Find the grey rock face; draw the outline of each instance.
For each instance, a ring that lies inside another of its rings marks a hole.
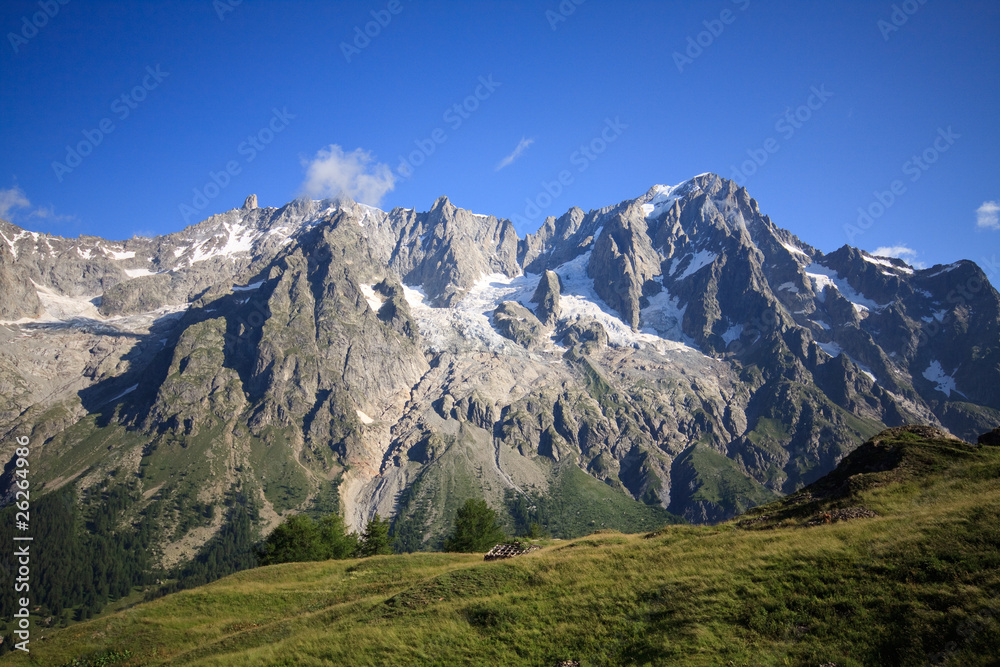
[[[162,307],[170,302],[170,294],[171,280],[168,275],[158,274],[157,275],[138,277],[112,286],[105,290],[101,300],[99,311],[105,315],[125,315],[152,311]]]
[[[499,333],[526,348],[533,348],[539,344],[543,331],[543,325],[533,313],[519,303],[511,301],[505,301],[493,311],[493,323]]]
[[[885,427],[923,421],[969,439],[1000,424],[1000,296],[971,261],[922,270],[846,247],[826,255],[775,225],[743,188],[710,173],[673,188],[655,187],[639,198],[590,212],[574,208],[520,240],[509,221],[470,213],[441,198],[426,213],[402,208],[385,212],[346,200],[294,201],[280,208],[258,208],[255,199],[169,236],[123,241],[48,238],[0,222],[0,319],[37,318],[32,324],[0,325],[0,433],[33,428],[56,456],[45,474],[89,489],[121,469],[137,477],[153,503],[187,493],[178,479],[204,473],[204,502],[218,503],[239,490],[260,509],[262,530],[294,511],[339,509],[355,528],[376,512],[414,522],[428,539],[450,526],[458,496],[474,489],[502,509],[505,494],[556,493],[569,465],[595,483],[699,521],[715,521],[817,479],[860,443]],[[175,534],[170,526],[162,541],[189,555],[214,532]],[[97,461],[92,468],[63,469],[74,461]]]
[[[559,298],[561,289],[558,275],[552,271],[546,270],[541,278],[531,301],[537,305],[535,313],[540,321],[547,327],[553,326],[558,320],[560,315]]]
[[[653,250],[645,220],[634,206],[611,217],[602,234],[596,239],[588,266],[588,274],[595,279],[595,289],[605,302],[621,314],[623,320],[634,329],[639,329],[642,308],[646,305],[646,297],[659,292],[659,283],[653,280],[660,272],[660,256]]]
[[[590,353],[600,348],[607,347],[609,342],[608,334],[600,322],[593,319],[581,319],[573,322],[566,326],[561,335],[560,340],[561,344],[569,346],[583,345],[584,353]]]
[[[496,273],[511,277],[518,275],[520,269],[517,259],[517,237],[511,222],[491,217],[481,217],[456,207],[445,197],[440,197],[428,213],[418,215],[399,209],[390,213],[387,223],[395,230],[398,241],[389,262],[390,266],[409,284],[421,286],[434,304],[447,307],[455,304],[481,276]]]
[[[34,317],[41,313],[41,304],[36,290],[15,260],[11,250],[4,244],[0,244],[0,320],[15,320],[26,317]]]

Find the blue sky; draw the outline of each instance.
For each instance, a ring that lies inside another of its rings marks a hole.
[[[1000,178],[1000,2],[927,0],[835,2],[736,0],[681,2],[376,0],[372,2],[228,0],[151,3],[72,0],[7,0],[0,11],[0,214],[29,229],[69,236],[92,234],[112,238],[169,233],[258,195],[261,205],[279,206],[303,194],[324,195],[340,189],[385,209],[400,206],[426,210],[442,194],[461,207],[514,219],[521,235],[574,205],[589,210],[640,195],[655,183],[674,184],[708,170],[740,181],[776,223],[827,253],[848,242],[870,251],[892,247],[909,262],[928,265],[972,258],[1000,282]]]

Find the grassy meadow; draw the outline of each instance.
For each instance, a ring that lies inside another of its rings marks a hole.
[[[420,553],[355,560],[277,565],[242,572],[208,585],[123,609],[61,630],[33,629],[30,654],[7,654],[1,661],[14,665],[303,665],[552,665],[571,659],[583,665],[997,665],[1000,655],[1000,448],[922,439],[904,431],[854,461],[854,469],[841,468],[821,484],[718,526],[667,526],[657,532],[629,535],[606,531],[568,541],[542,541],[543,550],[506,561],[484,562],[481,554]],[[860,507],[870,516],[846,519]]]

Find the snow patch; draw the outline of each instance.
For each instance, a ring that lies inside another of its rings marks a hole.
[[[887,259],[883,257],[876,256],[872,256],[862,253],[863,260],[869,263],[888,268],[892,270],[901,271],[910,274],[914,273],[913,269],[909,267],[904,267],[898,266]],[[894,274],[886,274],[890,276]]]
[[[817,345],[827,354],[834,359],[842,353],[842,348],[838,344],[833,342],[825,343],[817,342]]]
[[[40,322],[62,322],[80,318],[96,320],[104,320],[94,301],[99,302],[99,295],[83,296],[67,296],[59,294],[48,288],[37,284],[32,281],[44,311],[40,317],[29,321]]]
[[[359,286],[363,295],[364,295],[372,311],[377,314],[384,303],[385,299],[381,294],[375,291],[373,285],[365,285],[363,284]]]
[[[860,372],[870,378],[873,383],[877,382],[877,378],[872,372],[870,368],[847,355],[838,344],[834,342],[824,343],[817,342],[817,345],[827,354],[832,358],[835,358],[842,354],[858,368]]]
[[[224,228],[227,233],[226,242],[221,248],[217,248],[207,251],[203,250],[204,245],[219,238],[214,237],[198,244],[194,247],[194,254],[189,260],[189,265],[215,257],[220,256],[228,257],[237,253],[248,252],[252,250],[254,241],[259,237],[259,233],[240,224],[231,225],[224,222]]]
[[[356,409],[357,416],[363,424],[368,425],[372,424],[375,421],[365,413],[359,409]]]
[[[929,278],[937,277],[938,276],[951,271],[959,267],[959,263],[955,263],[946,265],[940,270],[926,277]]]
[[[952,391],[958,392],[955,379],[944,371],[943,367],[939,361],[933,361],[923,373],[923,377],[931,382],[936,384],[936,390],[941,392],[950,397]]]
[[[640,333],[633,331],[596,293],[593,280],[587,273],[591,252],[589,251],[553,270],[559,275],[563,290],[560,297],[561,320],[566,322],[586,317],[595,319],[603,326],[609,336],[609,345],[616,347],[632,347],[649,345],[663,352],[692,348],[681,330],[684,308],[679,307],[679,299],[671,296],[666,289],[648,299],[649,305],[641,311],[641,320],[647,327]]]
[[[460,301],[451,307],[435,308],[425,302],[426,296],[419,287],[404,286],[404,295],[417,322],[422,335],[430,344],[432,349],[438,351],[448,349],[462,341],[492,351],[503,351],[519,348],[494,330],[490,321],[494,310],[501,302],[510,300],[526,302],[537,285],[538,277],[531,278],[523,275],[512,279],[502,274],[490,274],[480,278]]]
[[[852,303],[856,311],[863,312],[870,310],[878,310],[886,307],[866,297],[852,288],[846,280],[842,279],[836,271],[815,262],[806,267],[805,272],[812,282],[813,288],[818,300],[824,301],[823,288],[830,287],[838,290],[842,296]]]
[[[515,301],[534,311],[534,305],[530,301],[542,276],[527,273],[513,278],[499,274],[484,275],[472,286],[464,297],[450,308],[435,308],[426,303],[426,296],[419,287],[404,285],[404,294],[423,337],[433,350],[443,350],[459,345],[471,345],[496,352],[524,351],[521,347],[500,335],[493,327],[491,320],[493,312],[503,301]],[[665,290],[650,298],[641,315],[646,328],[643,332],[634,332],[595,292],[593,279],[587,275],[587,266],[591,255],[589,251],[553,269],[560,279],[562,290],[560,296],[560,323],[566,324],[582,318],[592,318],[600,323],[608,334],[609,344],[614,347],[633,347],[650,346],[662,352],[692,349],[679,330],[684,310],[678,307],[678,301]],[[561,350],[551,341],[546,351],[557,353]]]
[[[157,273],[149,270],[145,268],[140,268],[136,269],[124,269],[123,272],[131,278],[145,277],[146,276],[157,275]]]
[[[798,294],[799,290],[796,285],[792,282],[786,282],[778,286],[778,292],[783,290],[788,291],[793,294]]]
[[[135,258],[136,254],[134,251],[119,251],[103,249],[109,255],[115,260],[123,260]]]
[[[717,255],[707,250],[701,250],[693,255],[685,270],[677,279],[683,279],[692,275],[706,266],[716,261]]]
[[[741,323],[736,325],[732,326],[721,336],[727,346],[733,341],[739,339],[742,334],[744,327]]]
[[[135,384],[125,390],[121,393],[114,397],[108,400],[107,403],[111,403],[125,396],[130,393],[134,392],[138,388],[139,384]]]
[[[781,246],[787,250],[794,255],[800,255],[804,257],[809,258],[808,254],[799,248],[790,244],[784,242],[780,242]]]
[[[14,259],[17,259],[17,250],[15,246],[15,243],[21,235],[15,235],[15,238],[12,240],[7,237],[1,230],[0,235],[3,239],[8,245],[13,255]]]
[[[648,219],[655,219],[671,208],[676,200],[679,198],[676,193],[683,183],[675,186],[657,185],[653,187],[654,195],[648,202],[642,205],[644,216]]]

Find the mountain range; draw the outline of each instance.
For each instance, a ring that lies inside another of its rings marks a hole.
[[[673,520],[715,523],[799,489],[829,472],[865,440],[889,426],[930,424],[968,441],[1000,424],[1000,295],[971,260],[922,269],[846,246],[826,255],[775,224],[745,189],[712,173],[597,210],[572,209],[521,239],[509,220],[462,210],[442,196],[426,212],[397,208],[387,212],[342,198],[259,207],[256,198],[169,236],[112,241],[90,236],[68,239],[31,232],[0,220],[0,429],[7,466],[0,482],[5,504],[13,501],[14,435],[31,440],[33,484],[42,494],[71,489],[85,511],[121,489],[122,507],[110,529],[146,524],[155,564],[169,570],[200,554],[233,523],[233,506],[251,505],[253,529],[263,535],[291,513],[338,511],[355,530],[377,513],[392,519],[398,549],[417,550],[437,547],[465,498],[484,497],[513,524],[539,523],[555,535],[576,536],[601,528],[651,528]]]

